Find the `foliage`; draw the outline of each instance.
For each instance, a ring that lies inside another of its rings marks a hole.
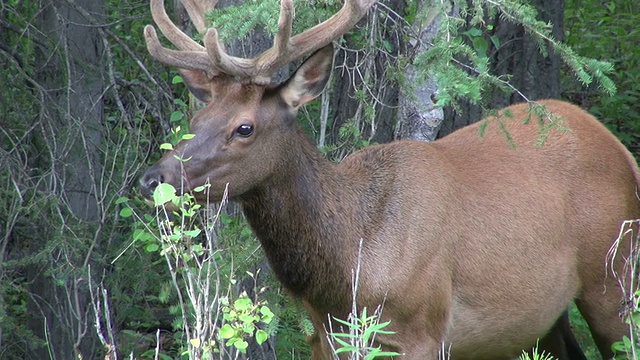
[[[221,39],[226,42],[236,40],[241,40],[249,36],[251,32],[257,29],[264,29],[273,36],[277,31],[277,21],[280,11],[280,0],[248,0],[238,5],[221,8],[215,8],[206,18],[211,27],[215,27],[220,33]],[[312,25],[317,24],[327,19],[339,9],[341,2],[334,0],[320,0],[316,1],[294,0],[295,16],[293,20],[293,34],[298,33]]]
[[[2,359],[42,358],[47,357],[74,358],[60,354],[81,353],[90,358],[100,358],[93,315],[89,312],[93,301],[96,309],[105,307],[116,310],[104,317],[101,310],[95,317],[113,337],[103,339],[114,344],[117,329],[128,330],[141,334],[164,325],[162,289],[166,289],[166,272],[144,252],[123,252],[131,234],[129,219],[119,215],[122,204],[114,200],[131,193],[139,171],[149,153],[150,141],[162,126],[152,127],[149,122],[159,115],[166,99],[159,73],[146,69],[138,55],[147,51],[139,36],[143,25],[150,22],[147,3],[142,7],[132,2],[105,1],[110,26],[97,26],[101,13],[75,12],[66,6],[82,10],[81,2],[49,2],[45,11],[38,2],[3,2],[0,17],[3,40],[0,49],[0,79],[13,85],[0,94],[0,111],[2,118],[0,129],[0,179],[5,193],[0,195],[0,239],[2,243],[0,302]],[[41,29],[43,13],[56,17],[61,28],[69,26],[68,14],[76,16],[74,24],[89,24],[84,29],[99,29],[95,51],[101,51],[101,65],[80,63],[82,59],[70,55],[70,45],[76,44],[59,33]],[[88,96],[81,87],[89,83],[97,88],[104,87],[99,97],[91,99],[91,106],[102,110],[100,118],[86,119],[74,112]],[[80,192],[97,203],[91,218],[86,218],[76,210],[92,206],[77,199]],[[80,179],[73,178],[74,170],[91,173],[91,177]],[[84,72],[83,81],[71,84],[71,75]],[[80,347],[62,349],[63,339]],[[100,289],[93,298],[87,290],[93,286]],[[97,346],[84,346],[95,341]],[[90,347],[96,353],[85,352]]]
[[[569,78],[565,80],[566,86],[565,93],[568,98],[584,106],[606,124],[625,144],[633,149],[637,149],[640,133],[640,90],[637,85],[640,81],[640,59],[637,55],[640,42],[640,30],[637,26],[638,21],[637,6],[633,1],[623,0],[613,0],[602,3],[590,0],[571,0],[566,2],[566,41],[575,51],[590,57],[602,58],[613,64],[615,71],[612,76],[618,90],[615,96],[607,96],[600,93],[592,86],[584,87]]]
[[[306,359],[310,358],[311,354],[306,338],[314,334],[314,329],[312,323],[305,315],[305,311],[300,302],[287,296],[279,296],[279,307],[275,308],[276,312],[276,316],[271,323],[277,336],[276,347],[276,358],[281,359]],[[269,304],[275,304],[276,298]]]
[[[155,218],[138,214],[130,207],[123,207],[119,215],[126,217],[136,216],[133,238],[145,251],[164,257],[177,297],[178,321],[173,324],[174,330],[183,333],[179,353],[194,359],[212,359],[218,354],[232,354],[234,350],[244,354],[249,344],[246,339],[253,336],[260,345],[270,336],[258,323],[269,324],[273,318],[273,314],[264,300],[250,299],[245,292],[235,296],[232,287],[235,283],[234,269],[225,277],[221,270],[233,262],[234,255],[240,255],[237,242],[233,252],[224,251],[225,239],[218,236],[209,229],[222,229],[217,224],[222,216],[222,207],[211,213],[212,207],[204,207],[196,202],[192,194],[177,195],[175,187],[161,182],[153,193],[153,201],[157,211]],[[171,142],[161,144],[162,148],[170,150],[180,141],[193,138],[194,134],[184,133],[177,138],[181,130],[172,130]],[[206,193],[209,188],[206,184],[194,189],[195,193],[201,192]],[[125,203],[130,199],[122,198],[120,203]],[[251,257],[246,255],[245,265]],[[227,219],[227,226],[232,222]],[[256,253],[253,247],[250,252]],[[180,161],[188,162],[188,158]]]
[[[531,354],[524,352],[522,354],[518,359],[519,360],[553,360],[557,359],[543,351],[539,353],[539,349],[537,345],[536,347],[534,347]]]
[[[573,303],[569,310],[569,318],[573,335],[580,346],[586,358],[593,360],[601,360],[602,358],[593,338],[588,324],[579,311],[576,305]]]
[[[29,119],[37,116],[37,98],[28,90],[29,84],[24,81],[25,74],[31,74],[34,65],[35,45],[29,38],[17,36],[15,33],[7,32],[3,34],[3,46],[0,50],[0,78],[3,83],[13,85],[5,88],[0,95],[0,113],[2,117],[0,129],[0,222],[0,239],[2,243],[2,250],[0,268],[0,327],[2,331],[2,344],[6,346],[8,358],[20,353],[21,348],[33,349],[44,346],[44,341],[33,334],[26,325],[28,310],[29,289],[27,285],[29,280],[22,271],[26,266],[36,266],[43,260],[42,256],[35,256],[30,260],[23,257],[19,259],[10,256],[15,247],[17,252],[25,251],[16,243],[30,233],[43,233],[36,227],[31,225],[31,221],[41,221],[43,225],[50,224],[59,226],[59,222],[49,222],[47,218],[50,209],[55,206],[50,199],[43,199],[32,187],[29,174],[25,171],[31,155],[29,149],[21,145],[21,140],[28,136],[31,125]],[[32,27],[28,20],[38,9],[34,5],[16,3],[3,12],[6,20],[18,29],[26,30]]]
[[[492,23],[486,23],[485,19],[495,17],[498,13],[502,18],[520,25],[537,41],[539,51],[545,56],[549,48],[559,54],[574,76],[584,85],[589,85],[595,82],[608,94],[615,93],[615,85],[609,77],[613,70],[612,64],[579,55],[570,47],[551,36],[550,25],[537,19],[537,13],[531,5],[517,1],[476,1],[456,1],[455,5],[459,7],[459,16],[446,16],[439,32],[429,49],[416,56],[414,62],[419,68],[424,69],[423,76],[434,76],[438,84],[438,103],[442,105],[455,105],[456,99],[463,98],[475,103],[479,102],[489,86],[508,92],[518,92],[524,100],[528,99],[509,83],[507,79],[500,78],[490,73],[488,50],[492,47],[497,48],[501,46],[499,38],[495,36],[484,36],[493,29]],[[450,12],[448,8],[440,8],[440,12],[446,14]],[[470,26],[469,30],[461,32],[462,26]]]
[[[352,270],[352,307],[347,319],[333,318],[335,325],[339,325],[342,332],[334,331],[333,327],[334,323],[329,323],[328,336],[329,343],[333,352],[334,359],[339,360],[340,356],[349,355],[348,359],[355,360],[370,360],[382,357],[392,357],[402,355],[396,352],[382,350],[381,346],[375,344],[375,340],[376,336],[394,334],[395,332],[384,329],[390,324],[390,321],[380,322],[383,309],[383,303],[378,306],[372,315],[368,315],[366,306],[359,311],[357,301],[361,264],[362,240],[360,240],[356,268]]]
[[[373,315],[367,316],[367,309],[363,308],[359,316],[355,316],[352,312],[348,321],[340,319],[334,318],[334,320],[343,325],[350,331],[346,333],[339,333],[335,332],[328,335],[339,345],[335,351],[336,355],[346,353],[351,355],[351,359],[358,359],[369,360],[381,357],[397,356],[401,354],[396,352],[384,351],[378,346],[373,345],[376,335],[385,334],[393,334],[395,333],[384,329],[391,323],[388,321],[380,323],[381,308],[377,309]]]
[[[151,23],[147,1],[105,1],[105,18],[89,12],[79,15],[86,28],[98,29],[102,63],[73,69],[104,80],[102,95],[91,100],[95,106],[104,105],[101,119],[90,130],[76,125],[84,120],[71,115],[76,102],[54,102],[57,95],[72,96],[69,46],[37,26],[41,16],[54,13],[55,8],[40,9],[40,2],[6,1],[0,9],[0,28],[3,38],[0,48],[0,78],[6,86],[0,94],[0,280],[0,332],[3,359],[21,359],[47,347],[47,336],[63,334],[74,341],[99,335],[106,351],[117,344],[120,352],[138,358],[166,358],[231,351],[224,343],[243,345],[246,338],[277,334],[280,357],[305,357],[297,349],[303,347],[303,334],[311,331],[300,305],[282,295],[275,284],[258,298],[244,296],[238,283],[262,256],[245,221],[232,211],[218,213],[213,207],[199,207],[187,196],[176,200],[172,188],[157,196],[159,204],[167,199],[178,207],[177,215],[160,206],[155,214],[136,193],[135,184],[143,166],[158,157],[157,148],[171,149],[179,140],[188,138],[189,103],[181,99],[186,91],[175,71],[150,60],[141,34],[143,26]],[[607,123],[628,145],[637,146],[640,123],[638,36],[635,2],[576,0],[567,1],[567,47],[549,36],[547,24],[539,22],[531,8],[516,1],[478,1],[456,3],[461,13],[446,18],[437,42],[414,60],[426,75],[436,76],[441,88],[438,100],[444,104],[465,97],[478,102],[489,86],[515,92],[505,77],[497,78],[489,72],[491,48],[503,46],[483,18],[499,13],[538,36],[540,51],[558,51],[568,65],[573,86],[565,91],[568,97],[582,103]],[[415,59],[402,56],[402,43],[414,35],[405,28],[425,14],[417,13],[417,1],[410,1],[404,17],[380,2],[363,23],[338,43],[346,57],[338,66],[346,78],[352,103],[337,103],[327,95],[301,112],[302,121],[334,159],[375,142],[381,113],[393,107],[382,100],[386,90],[403,81],[402,67]],[[275,32],[279,1],[249,0],[240,7],[217,10],[209,17],[226,41],[250,35],[253,28],[264,26],[270,34]],[[96,167],[88,192],[97,200],[97,218],[91,222],[74,214],[73,191],[65,187],[74,179],[63,176],[64,170],[78,166]],[[338,0],[296,1],[295,33],[331,16],[341,4]],[[366,338],[386,329],[364,310],[347,325],[359,336],[334,334],[345,342]],[[96,148],[91,162],[73,162],[88,149],[67,146],[78,137]],[[46,317],[58,326],[56,333],[35,333],[33,324]],[[617,97],[606,96],[613,86],[605,75],[612,69],[607,64],[587,58],[602,58],[615,66],[614,81],[619,90]],[[331,107],[352,107],[354,111],[342,120],[332,118]],[[197,291],[208,296],[216,311],[205,311],[194,295]],[[376,348],[347,345],[342,349],[375,355]],[[193,325],[199,315],[210,325],[205,331]],[[625,352],[638,341],[634,339],[616,345]],[[47,80],[46,71],[54,62],[62,65]],[[228,338],[210,335],[224,327]],[[61,1],[55,6],[78,5],[78,1]],[[95,314],[76,312],[77,307],[93,309]],[[216,285],[207,288],[204,279],[215,279]],[[630,317],[630,327],[635,328],[635,315]],[[95,129],[101,136],[89,137]],[[460,29],[469,20],[470,28]],[[638,298],[631,292],[630,301]]]
[[[266,341],[269,335],[266,331],[257,327],[258,323],[270,324],[274,315],[264,301],[256,304],[248,297],[246,293],[242,293],[233,303],[229,303],[229,299],[224,296],[221,300],[223,319],[227,322],[220,328],[220,338],[226,339],[226,346],[232,346],[244,353],[249,345],[244,339],[255,335],[256,340],[259,345]]]

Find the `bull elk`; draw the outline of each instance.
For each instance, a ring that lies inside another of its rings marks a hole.
[[[636,163],[624,146],[597,120],[576,106],[553,100],[539,101],[547,115],[532,111],[532,104],[513,105],[488,118],[486,134],[480,138],[478,125],[471,125],[435,142],[399,141],[362,149],[337,164],[325,159],[295,122],[297,110],[322,92],[332,69],[333,49],[330,43],[353,26],[367,12],[374,0],[346,0],[341,10],[326,21],[292,37],[292,0],[283,0],[273,47],[251,60],[226,54],[214,28],[204,29],[204,5],[188,2],[185,7],[203,35],[204,47],[179,30],[167,16],[162,0],[151,0],[151,11],[156,25],[178,50],[162,47],[153,26],[146,26],[144,34],[150,54],[158,61],[178,68],[192,93],[207,104],[189,121],[194,138],[182,141],[141,177],[142,192],[149,196],[160,183],[170,183],[183,193],[209,182],[209,194],[194,193],[199,202],[219,201],[227,184],[230,196],[239,202],[280,282],[306,306],[317,333],[312,341],[313,359],[330,359],[326,330],[332,318],[346,318],[351,309],[352,277],[362,239],[360,285],[357,295],[358,306],[372,308],[384,303],[382,317],[396,334],[380,335],[375,340],[384,349],[403,353],[407,359],[436,359],[443,342],[454,359],[508,359],[535,345],[537,338],[563,342],[566,309],[574,299],[588,323],[602,356],[612,356],[610,345],[628,332],[619,317],[621,298],[616,281],[605,271],[605,258],[623,220],[640,217]],[[315,52],[282,85],[269,85],[273,74],[282,65]],[[559,118],[569,131],[551,130],[542,146],[535,145],[539,137],[538,122],[548,122],[550,117]],[[516,147],[510,147],[497,126],[505,123]],[[184,163],[173,155],[191,159]],[[561,348],[555,355],[567,356]]]

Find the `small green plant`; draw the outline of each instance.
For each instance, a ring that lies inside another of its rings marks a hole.
[[[359,252],[356,267],[352,273],[352,308],[351,312],[346,320],[340,319],[334,317],[335,322],[342,325],[347,332],[334,332],[331,323],[329,325],[328,339],[336,360],[339,354],[349,354],[351,360],[369,360],[384,357],[390,357],[402,355],[400,353],[389,351],[385,351],[374,342],[377,335],[393,335],[395,332],[384,329],[390,324],[390,321],[380,322],[383,306],[379,305],[372,315],[368,315],[366,306],[358,312],[357,299],[357,292],[359,284],[359,277],[361,261],[362,238],[359,245]]]
[[[351,359],[360,359],[369,360],[383,357],[396,356],[401,355],[397,352],[383,351],[380,346],[375,346],[374,341],[376,336],[380,334],[393,334],[395,333],[384,329],[390,324],[390,321],[380,323],[381,306],[376,310],[373,315],[367,315],[367,309],[365,306],[362,310],[359,316],[350,315],[348,321],[334,318],[335,321],[345,326],[349,331],[346,333],[329,333],[330,337],[340,346],[333,351],[336,355],[344,353],[351,354]]]
[[[194,194],[208,192],[209,184],[196,187],[191,193],[180,194],[172,184],[162,183],[155,188],[152,198],[156,211],[155,217],[149,214],[139,215],[129,203],[129,199],[123,198],[116,200],[122,207],[119,213],[122,218],[134,217],[133,241],[147,253],[160,255],[165,260],[179,304],[170,307],[177,318],[173,325],[180,335],[178,341],[183,348],[178,352],[182,358],[191,359],[233,358],[239,353],[246,353],[249,343],[247,338],[254,337],[259,345],[269,338],[268,332],[261,328],[260,324],[269,324],[275,316],[264,300],[250,299],[245,292],[235,296],[232,286],[235,282],[233,272],[238,270],[226,264],[233,262],[221,247],[222,240],[216,237],[226,231],[211,230],[222,223],[223,227],[235,224],[228,215],[222,215],[221,210],[225,203],[226,195],[219,206],[205,206],[196,201]],[[167,143],[161,145],[162,149],[171,150],[181,141],[193,138],[192,134],[178,128],[172,131]],[[236,231],[245,237],[251,235],[245,230]],[[187,162],[191,160],[176,156],[180,161]],[[166,355],[158,353],[161,358]],[[228,274],[221,273],[228,270]]]
[[[226,346],[233,346],[241,352],[245,354],[248,344],[245,339],[255,335],[256,342],[260,344],[264,343],[268,338],[268,332],[258,327],[259,323],[269,324],[273,319],[274,315],[267,305],[265,301],[253,302],[246,293],[242,293],[232,304],[227,297],[221,298],[220,302],[222,306],[223,318],[226,323],[220,328],[219,335],[220,338],[226,340]]]
[[[188,347],[183,353],[191,358],[208,359],[224,351],[220,344],[246,354],[249,344],[246,340],[254,335],[257,343],[261,344],[268,339],[268,333],[259,327],[259,323],[269,324],[274,316],[264,300],[255,303],[244,292],[235,301],[230,299],[231,290],[224,296],[210,296],[219,293],[219,286],[212,288],[210,279],[220,277],[216,259],[220,258],[218,251],[210,237],[198,227],[194,220],[203,208],[191,194],[176,195],[176,190],[169,184],[160,184],[154,192],[153,197],[156,206],[172,205],[175,209],[172,215],[183,220],[176,223],[169,216],[160,223],[162,249],[160,253],[166,257],[175,280],[178,274],[182,276],[185,285],[177,284],[176,289],[185,292],[191,303],[182,305],[183,309],[182,315],[186,333],[189,333]],[[194,315],[207,323],[208,331],[201,331],[198,321],[189,327],[187,320]],[[194,192],[207,192],[208,185],[194,188]],[[206,310],[212,307],[217,308],[216,314],[212,315]],[[214,223],[218,222],[221,216],[219,212],[214,215]],[[198,240],[204,234],[205,242]],[[204,303],[197,297],[204,296]],[[219,323],[224,324],[218,328]]]
[[[638,359],[633,355],[629,354],[633,354],[637,345],[634,344],[628,336],[624,336],[622,340],[615,342],[612,346],[612,350],[615,354],[613,359],[617,360]]]
[[[545,352],[544,351],[540,352],[540,351],[537,344],[532,350],[532,351],[531,355],[523,351],[522,355],[517,359],[519,360],[555,360],[556,358]]]

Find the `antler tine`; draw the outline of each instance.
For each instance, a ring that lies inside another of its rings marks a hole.
[[[167,14],[164,5],[164,0],[151,0],[151,9],[152,17],[162,33],[170,42],[181,50],[198,51],[206,51],[204,47],[199,44],[186,34],[179,29],[171,20]]]
[[[219,0],[182,0],[182,3],[188,13],[190,18],[196,29],[200,34],[204,34],[207,29],[205,17],[205,14],[214,8]]]
[[[270,49],[273,49],[276,53],[281,54],[285,54],[288,49],[288,44],[291,36],[292,30],[292,26],[294,15],[294,8],[292,4],[291,0],[281,0],[281,9],[279,18],[278,23],[278,31],[274,39],[274,46]]]
[[[174,50],[163,47],[159,40],[155,30],[152,25],[147,25],[144,30],[144,34],[148,50],[154,59],[164,64],[184,69],[190,69],[204,71],[210,78],[220,73],[212,66],[211,60],[205,51]]]
[[[210,78],[215,76],[220,73],[213,65],[208,55],[205,47],[199,44],[183,32],[171,21],[166,12],[163,0],[151,0],[151,10],[152,16],[159,29],[172,44],[176,46],[179,50],[174,50],[163,47],[159,40],[154,27],[150,25],[146,26],[144,30],[144,34],[148,50],[154,59],[168,65],[184,69],[200,70],[206,73]],[[204,16],[201,14],[202,24],[204,24]],[[189,7],[193,11],[194,7]],[[189,15],[199,18],[193,15]]]
[[[208,55],[215,67],[222,73],[244,79],[250,79],[254,78],[254,65],[252,59],[239,58],[228,55],[224,50],[218,39],[218,34],[216,29],[212,28],[207,31],[204,39]],[[264,78],[258,78],[256,83],[265,83]],[[270,80],[270,78],[266,82],[267,84]]]
[[[366,13],[377,0],[345,0],[343,7],[334,15],[325,21],[291,38],[288,45],[290,50],[289,57],[295,59],[308,55],[312,52],[327,45],[345,33],[355,25]]]
[[[292,31],[292,24],[294,16],[294,9],[291,0],[282,0],[280,14],[278,22],[278,31],[275,36],[273,46],[255,59],[255,70],[257,74],[265,74],[270,77],[283,65],[290,61],[289,52],[289,43]]]

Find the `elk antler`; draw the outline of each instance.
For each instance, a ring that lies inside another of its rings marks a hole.
[[[164,0],[151,0],[151,11],[154,21],[165,36],[178,50],[169,49],[162,46],[153,26],[147,25],[144,30],[148,50],[155,59],[163,63],[180,68],[204,71],[209,78],[224,74],[248,80],[262,85],[270,82],[272,75],[284,64],[309,54],[315,50],[325,46],[353,27],[373,4],[376,0],[346,0],[342,8],[329,19],[291,38],[291,29],[294,13],[294,9],[291,0],[282,0],[277,32],[272,47],[253,59],[238,58],[228,55],[219,41],[216,28],[205,29],[204,13],[214,7],[218,0],[209,0],[209,4],[196,3],[197,0],[182,0],[192,21],[199,32],[204,33],[204,46],[200,45],[179,29],[169,18],[164,8]]]
[[[201,34],[205,33],[207,29],[205,17],[205,14],[213,9],[217,4],[218,0],[200,0],[199,2],[195,0],[183,0],[182,3],[186,10],[189,15],[189,17],[195,26],[197,31]]]

